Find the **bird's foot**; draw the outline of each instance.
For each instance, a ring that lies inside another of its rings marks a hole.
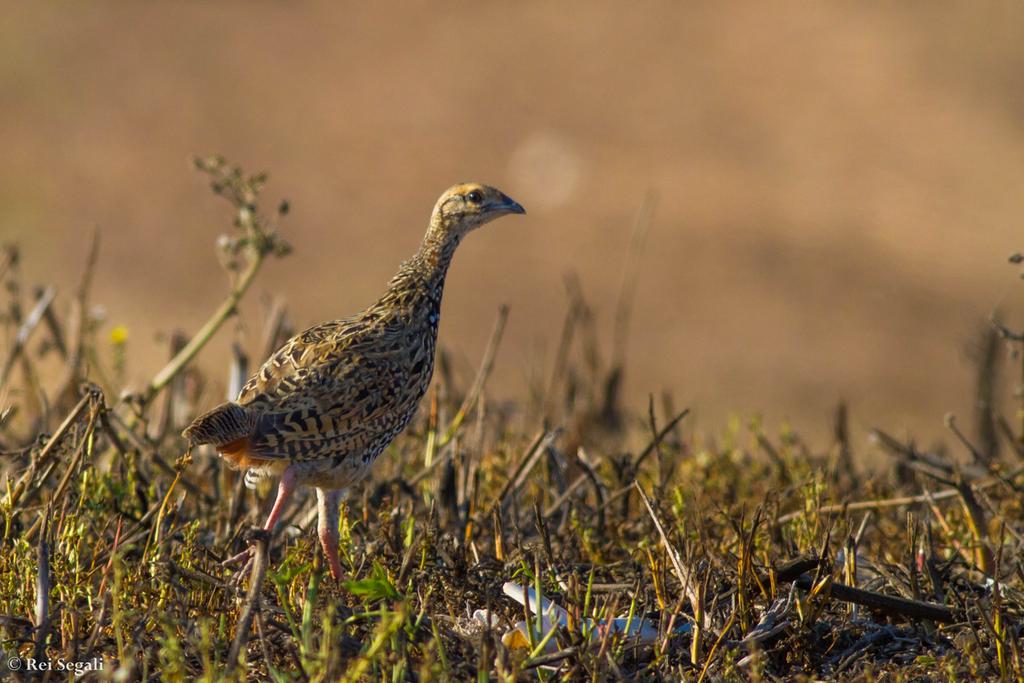
[[[248,546],[241,552],[222,561],[221,565],[227,567],[241,565],[232,575],[228,581],[229,585],[238,586],[249,574],[255,559],[257,547],[256,542],[261,541],[265,544],[269,543],[270,535],[265,529],[250,529],[243,537]]]
[[[226,583],[237,588],[242,585],[246,577],[251,573],[251,569],[254,562],[255,554],[255,546],[251,546],[242,552],[223,561],[222,566],[228,567],[238,565],[238,569],[232,572]]]

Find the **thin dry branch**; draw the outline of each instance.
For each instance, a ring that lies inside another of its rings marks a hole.
[[[639,271],[640,260],[652,220],[653,213],[657,202],[656,195],[652,192],[648,192],[637,211],[634,222],[615,311],[613,339],[612,366],[622,368],[625,363],[629,324]]]
[[[888,615],[916,620],[928,620],[945,623],[955,622],[955,615],[952,609],[944,605],[895,597],[853,587],[837,582],[831,582],[827,592],[830,597],[845,602],[851,602],[880,611]],[[814,584],[809,576],[802,576],[794,581],[801,590],[811,590]]]
[[[236,634],[229,651],[226,668],[226,673],[231,674],[239,664],[239,657],[249,640],[252,622],[255,614],[259,609],[259,603],[260,591],[266,571],[268,556],[269,534],[261,531],[254,531],[253,536],[254,551],[248,590],[236,628]]]
[[[508,306],[503,304],[499,308],[490,339],[485,351],[481,364],[473,384],[438,444],[439,449],[448,444],[458,431],[463,421],[475,406],[492,371],[507,320],[509,311]]]
[[[679,554],[671,543],[649,499],[637,481],[633,483],[639,494],[653,522],[679,581],[692,606],[695,616],[702,613],[701,605],[703,604],[695,571],[692,567],[684,566]],[[704,623],[699,624],[703,628],[708,628],[707,617],[705,613]]]
[[[164,368],[157,373],[141,397],[144,404],[148,404],[152,399],[170,383],[173,379],[199,352],[212,338],[227,319],[235,313],[237,306],[250,286],[265,260],[266,255],[257,249],[253,249],[251,258],[246,268],[223,302],[189,341]]]
[[[499,508],[503,505],[510,495],[516,491],[525,481],[549,446],[563,431],[559,428],[549,430],[544,430],[538,436],[500,492],[492,509]]]
[[[798,510],[779,516],[775,521],[779,524],[789,522],[807,514],[835,514],[847,511],[879,509],[917,504],[957,497],[961,495],[960,491],[954,488],[933,493],[929,493],[913,496],[906,496],[882,499],[825,505],[810,511]],[[1024,467],[1020,467],[999,478],[976,482],[970,488],[977,490],[988,489],[1024,474]]]
[[[37,571],[35,616],[36,630],[35,653],[36,658],[43,662],[46,658],[46,647],[50,630],[50,593],[51,587],[50,564],[50,552],[47,534],[49,527],[50,507],[46,506],[38,520],[41,525],[42,531],[37,547]]]
[[[44,464],[58,444],[60,444],[67,433],[78,420],[83,412],[98,398],[99,390],[91,387],[82,397],[77,405],[68,414],[38,455],[33,461],[33,466],[29,468],[15,484],[4,501],[6,506],[13,509],[18,503],[28,486],[32,478],[40,465]]]
[[[51,305],[56,295],[56,287],[50,286],[41,293],[35,305],[21,325],[5,360],[0,368],[0,387],[5,386],[11,370],[19,357],[32,334],[42,320],[46,312]]]

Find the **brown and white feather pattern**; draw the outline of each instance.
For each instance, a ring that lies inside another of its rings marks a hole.
[[[445,276],[452,256],[465,232],[448,230],[436,216],[416,257],[402,264],[380,300],[355,317],[327,322],[311,327],[284,344],[244,386],[235,402],[227,403],[196,419],[184,434],[193,444],[212,443],[237,467],[273,467],[278,461],[301,462],[319,461],[326,467],[339,467],[347,458],[357,457],[367,466],[410,422],[431,380]]]
[[[444,273],[433,273],[415,261],[405,264],[380,301],[355,318],[321,324],[304,331],[281,348],[242,389],[237,403],[259,414],[250,442],[250,454],[264,459],[285,458],[295,461],[330,459],[336,464],[351,454],[358,454],[365,464],[377,456],[410,421],[429,384],[432,373]]]

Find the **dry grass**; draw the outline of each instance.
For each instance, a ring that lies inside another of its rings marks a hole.
[[[623,409],[617,392],[624,369],[614,353],[606,359],[588,307],[575,283],[554,365],[515,406],[487,401],[486,376],[501,357],[502,312],[477,376],[462,376],[443,355],[429,402],[413,426],[379,459],[374,475],[343,507],[341,557],[352,579],[343,587],[324,577],[308,495],[291,508],[275,538],[251,537],[260,558],[239,589],[219,561],[240,549],[269,491],[256,495],[209,453],[185,453],[178,433],[195,411],[217,400],[190,360],[219,331],[265,258],[287,252],[274,221],[265,219],[255,203],[263,182],[217,162],[201,165],[236,212],[235,231],[222,244],[234,284],[226,302],[194,338],[171,340],[172,360],[143,392],[120,394],[125,339],[99,337],[89,315],[92,258],[67,318],[55,315],[49,290],[28,297],[18,275],[17,250],[9,247],[1,270],[9,301],[0,393],[0,440],[6,474],[0,496],[0,649],[26,661],[103,663],[90,677],[107,678],[123,671],[127,679],[421,680],[792,679],[1020,679],[1024,569],[1021,564],[1023,432],[985,402],[975,416],[989,438],[974,446],[949,419],[951,438],[969,457],[922,451],[879,431],[875,438],[893,466],[869,473],[855,466],[862,455],[849,440],[844,408],[837,409],[831,444],[811,447],[794,431],[773,432],[755,421],[732,424],[713,437],[692,434],[671,395],[661,397],[638,415]],[[503,595],[502,584],[512,579],[535,586],[566,609],[573,627],[546,634],[530,629],[528,648],[508,650],[499,636],[514,622],[537,617]],[[584,635],[579,624],[617,615],[649,620],[658,633],[644,644],[605,629]],[[275,304],[251,353],[263,355],[289,333],[283,306]],[[500,625],[492,629],[471,616],[475,609],[493,609]],[[994,364],[980,362],[979,397],[984,394]],[[233,375],[244,375],[248,362],[238,349]],[[989,342],[1019,346],[1011,330]],[[628,320],[628,274],[619,319]]]

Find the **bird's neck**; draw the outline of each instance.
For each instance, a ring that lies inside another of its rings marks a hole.
[[[437,290],[438,296],[443,287],[444,281],[454,253],[461,240],[461,235],[447,229],[436,217],[431,222],[418,251],[413,259],[417,273],[428,290]]]
[[[371,310],[385,310],[403,316],[414,310],[427,311],[428,319],[433,312],[434,325],[439,314],[445,279],[453,255],[462,237],[448,230],[435,218],[431,223],[417,253],[402,265],[398,272],[392,279],[383,297]]]

